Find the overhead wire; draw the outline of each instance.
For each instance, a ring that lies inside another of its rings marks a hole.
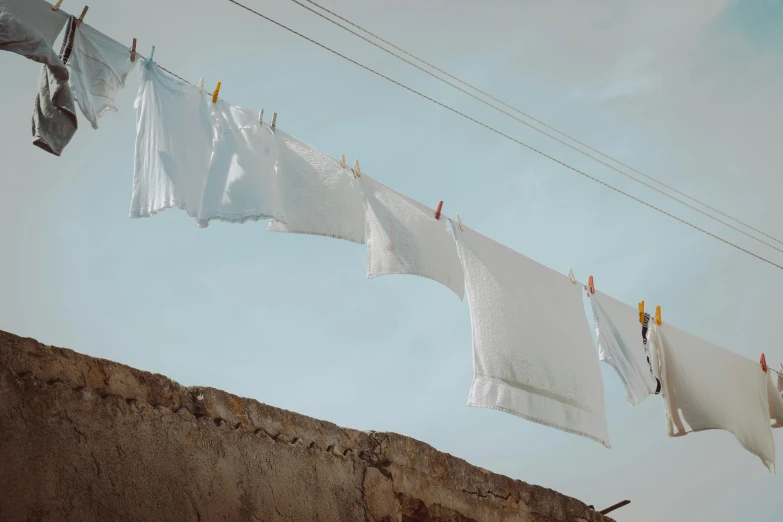
[[[719,223],[783,254],[783,249],[757,237],[709,213],[633,176],[611,164],[596,157],[552,134],[547,132],[451,82],[418,65],[322,14],[297,0],[291,0],[292,2],[402,61],[480,102],[542,134],[574,151],[587,157],[612,170]],[[344,21],[375,37],[393,47],[441,72],[441,70],[407,52],[400,49],[394,45],[323,7],[311,0],[305,0]],[[561,134],[576,142],[588,147],[577,140],[543,123],[491,96],[487,95],[493,99]],[[448,76],[478,91],[483,92],[451,75],[444,72]],[[769,237],[783,245],[783,242],[773,237]],[[655,178],[642,174],[647,177],[657,182]],[[620,163],[612,158],[607,156],[610,160]],[[682,194],[692,200],[688,195]],[[600,151],[595,151],[604,156]],[[735,221],[740,222],[728,216]]]
[[[617,188],[538,149],[458,110],[373,69],[307,36],[235,0],[228,1],[276,25],[361,68],[386,80],[451,112],[526,148],[564,167],[604,186],[637,202],[724,243],[777,268],[783,270],[783,266],[700,227],[670,213],[648,202],[638,198]]]
[[[778,243],[783,244],[783,241],[744,222],[647,174],[558,129],[479,88],[453,75],[431,63],[405,50],[365,28],[353,22],[312,0],[304,0],[323,11],[352,26],[421,63],[521,115],[613,162],[675,193]],[[599,160],[572,146],[564,143],[558,139],[528,123],[508,114],[478,97],[466,92],[460,88],[405,59],[372,41],[365,38],[344,26],[304,5],[297,0],[291,1],[327,20],[360,38],[424,72],[509,116],[559,142],[605,165],[603,161]],[[609,166],[614,170],[649,187],[639,180],[616,168]],[[769,244],[741,230],[740,232],[769,246]],[[731,226],[709,215],[705,214],[727,226]],[[669,195],[663,193],[676,201],[686,204]]]

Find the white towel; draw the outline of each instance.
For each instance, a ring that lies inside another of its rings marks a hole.
[[[254,221],[274,217],[284,220],[285,216],[279,194],[276,167],[278,156],[276,140],[270,127],[259,122],[255,112],[232,106],[220,99],[216,104],[209,104],[213,128],[213,150],[198,216],[198,220],[203,228],[212,219],[240,223],[250,220]]]
[[[778,428],[783,427],[783,375],[769,371],[769,376],[767,386],[767,390],[770,412],[770,416],[773,428]],[[772,382],[776,375],[777,386]]]
[[[758,361],[747,359],[665,323],[654,328],[653,338],[658,354],[662,380],[662,392],[667,420],[668,433],[670,437],[682,436],[692,432],[714,429],[721,429],[731,432],[746,450],[759,457],[767,468],[772,470],[775,462],[775,447],[770,425],[770,413],[767,389],[769,378],[762,370]]]
[[[597,355],[592,340],[581,296],[582,286],[571,283],[568,278],[466,227],[462,230],[452,222],[464,271],[472,324],[474,375],[469,401],[470,406],[498,409],[532,421],[585,437],[610,447],[606,421],[603,384]]]
[[[642,335],[642,324],[639,320],[639,312],[627,305],[597,290],[590,300],[593,312],[598,343],[600,359],[614,368],[624,385],[628,403],[633,406],[643,401],[647,396],[655,393],[657,385],[648,362]]]
[[[275,132],[280,156],[278,167],[278,184],[286,220],[271,220],[268,229],[269,231],[318,235],[342,239],[357,243],[364,243],[364,211],[360,189],[350,170],[341,168],[338,161],[276,128]]]
[[[126,78],[136,63],[130,61],[130,51],[128,47],[112,39],[88,25],[81,22],[76,29],[71,55],[67,63],[70,74],[69,82],[81,111],[94,129],[98,128],[97,120],[107,111],[117,111],[116,102],[116,92],[125,87]]]
[[[450,288],[463,300],[464,294],[464,276],[453,236],[448,229],[448,220],[444,215],[437,221],[434,210],[388,187],[366,175],[362,175],[358,179],[364,198],[367,254],[367,278],[391,274],[406,274],[417,275],[434,280]]]

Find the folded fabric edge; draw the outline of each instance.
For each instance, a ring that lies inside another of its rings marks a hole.
[[[183,204],[170,203],[161,207],[157,207],[153,209],[144,209],[137,211],[131,211],[129,217],[133,219],[144,218],[149,218],[168,209],[177,208],[183,211],[190,217],[195,219],[201,228],[206,228],[210,221],[215,220],[222,221],[228,223],[241,224],[250,221],[260,221],[273,219],[273,216],[262,214],[213,214],[205,217],[205,219],[199,220],[196,214],[191,213]]]
[[[763,456],[743,444],[732,431],[721,428],[705,428],[701,429],[694,429],[676,434],[668,433],[669,438],[674,438],[681,437],[693,433],[716,430],[728,432],[735,437],[736,442],[740,444],[740,446],[748,452],[761,460],[764,465],[771,473],[775,473],[775,464],[766,460]]]
[[[345,235],[336,233],[324,232],[317,232],[309,230],[294,228],[291,227],[285,223],[272,218],[268,227],[269,232],[288,233],[329,237],[335,239],[340,239],[357,244],[365,244],[365,240],[363,238],[361,241],[353,239]]]
[[[616,374],[621,381],[625,389],[626,395],[626,399],[629,406],[635,406],[639,404],[645,400],[652,393],[649,393],[644,397],[640,399],[636,399],[631,390],[629,384],[611,358],[601,358],[600,360],[608,365],[613,368]]]
[[[458,293],[455,289],[434,277],[415,271],[371,271],[369,265],[369,260],[368,258],[367,277],[369,279],[387,275],[409,275],[422,277],[433,281],[447,288],[456,294],[462,302],[464,300],[464,286],[463,289],[462,294]]]

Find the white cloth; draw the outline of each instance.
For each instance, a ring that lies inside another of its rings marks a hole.
[[[363,174],[358,179],[364,198],[367,257],[367,278],[391,274],[406,274],[417,275],[434,280],[450,288],[463,300],[464,294],[464,275],[453,237],[448,228],[448,218],[441,216],[440,220],[435,219],[435,211]]]
[[[56,39],[68,20],[69,15],[62,10],[52,11],[52,5],[42,0],[0,0],[0,12],[6,11],[11,13],[21,24],[31,28],[42,37],[49,46],[53,46]]]
[[[115,98],[118,90],[124,88],[127,77],[136,63],[130,61],[130,49],[84,23],[80,23],[76,29],[72,51],[67,63],[70,74],[69,82],[77,102],[84,116],[95,130],[98,126],[97,121],[106,111],[117,111]]]
[[[130,217],[147,217],[167,208],[178,207],[184,210],[204,228],[213,218],[232,223],[274,217],[285,218],[278,195],[276,170],[277,150],[275,139],[269,128],[259,123],[254,113],[231,106],[221,100],[212,105],[210,96],[162,71],[153,62],[148,69],[143,61],[140,67],[140,89],[136,100],[137,120],[136,155],[133,190]]]
[[[653,338],[658,355],[661,372],[662,392],[666,413],[668,433],[670,437],[682,436],[692,432],[714,429],[721,429],[731,432],[747,451],[759,457],[767,468],[771,470],[775,462],[775,447],[770,425],[770,412],[768,398],[768,376],[762,371],[759,362],[745,358],[664,323],[660,326],[654,327]]]
[[[642,334],[642,325],[639,320],[639,312],[629,306],[597,290],[590,299],[594,317],[600,359],[614,368],[624,385],[628,403],[633,406],[643,401],[647,396],[655,393],[657,384],[648,364]]]
[[[610,447],[606,421],[603,384],[597,356],[581,298],[582,286],[571,283],[568,278],[466,227],[462,230],[452,222],[464,271],[472,325],[474,377],[468,405],[496,409],[542,424],[585,437]]]
[[[357,182],[350,170],[341,168],[338,161],[276,128],[275,133],[279,148],[278,184],[286,221],[273,219],[268,226],[269,231],[327,236],[364,244],[365,236],[364,211],[361,193]]]
[[[770,416],[772,423],[772,427],[777,428],[783,427],[783,375],[769,371],[769,376],[767,386],[767,390],[770,412]],[[773,382],[774,378],[777,382],[777,387]]]

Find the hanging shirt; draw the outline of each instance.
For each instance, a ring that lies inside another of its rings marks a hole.
[[[654,367],[652,359],[653,356],[650,344],[648,341],[648,334],[651,317],[649,313],[645,313],[643,317],[642,335],[642,339],[646,355],[646,359],[649,366],[650,372],[656,382],[655,394],[659,394],[661,391],[661,382],[658,374]]]
[[[56,39],[68,20],[69,14],[59,9],[53,12],[52,5],[43,0],[0,0],[0,14],[6,12],[10,14],[23,26],[35,32],[49,47],[53,47]],[[0,33],[3,32],[4,23],[0,23]]]
[[[767,468],[771,470],[775,462],[775,445],[770,426],[770,411],[768,399],[768,375],[764,373],[758,363],[717,346],[667,324],[656,326],[651,322],[652,333],[659,360],[664,401],[669,437],[675,437],[710,429],[728,430],[746,450],[759,457]]]
[[[417,275],[434,280],[450,288],[462,299],[464,295],[464,276],[453,236],[448,229],[448,219],[442,215],[440,220],[435,219],[435,211],[363,174],[358,179],[364,198],[367,254],[367,274],[369,278],[390,274],[406,274]]]
[[[768,371],[769,377],[767,381],[767,393],[770,411],[770,416],[773,428],[779,428],[783,427],[783,375]],[[777,381],[777,387],[773,381],[773,379]]]
[[[82,22],[76,29],[71,53],[67,64],[70,74],[70,85],[82,113],[95,130],[98,126],[97,121],[106,111],[118,111],[115,102],[117,91],[125,86],[126,79],[136,62],[130,62],[130,49]]]
[[[274,129],[280,156],[278,167],[278,183],[286,221],[273,219],[268,226],[269,231],[317,235],[347,240],[356,243],[365,243],[364,207],[357,181],[350,170],[342,168],[338,161],[278,129]]]
[[[462,230],[452,221],[459,254],[463,265],[472,326],[474,377],[468,405],[496,409],[545,425],[588,438],[609,447],[602,379],[581,296],[582,286],[572,284],[568,278],[466,227]]]
[[[656,392],[657,383],[653,376],[641,334],[642,325],[639,321],[639,313],[629,306],[597,290],[590,298],[598,342],[600,359],[614,368],[624,385],[628,403],[632,406],[639,404],[649,395]]]

